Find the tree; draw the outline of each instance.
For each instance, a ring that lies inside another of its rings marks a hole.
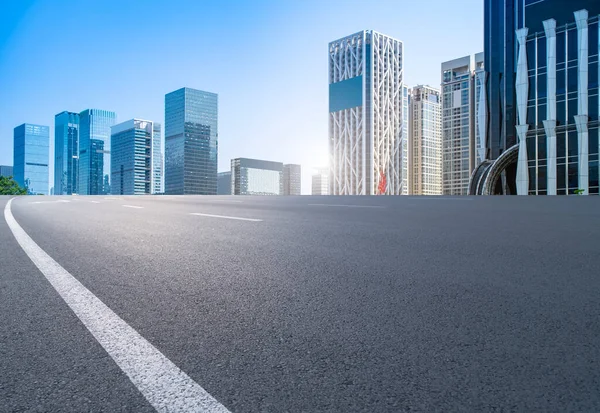
[[[27,189],[19,187],[19,185],[12,177],[0,176],[0,195],[27,195]]]

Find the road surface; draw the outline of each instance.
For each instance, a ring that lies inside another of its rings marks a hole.
[[[328,197],[75,196],[69,197],[18,197],[6,208],[9,197],[0,198],[0,312],[0,411],[145,412],[184,400],[169,376],[173,372],[216,403],[205,411],[266,412],[600,411],[600,199],[591,197]],[[75,283],[60,290],[51,284],[52,274],[65,274]],[[143,344],[160,359],[157,365],[146,361],[147,355],[128,349]],[[12,233],[20,228],[30,240],[21,245]],[[163,377],[164,387],[154,389],[155,377]]]

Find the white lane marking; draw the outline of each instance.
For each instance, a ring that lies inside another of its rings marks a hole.
[[[25,252],[76,315],[153,407],[160,412],[189,412],[230,413],[227,409],[130,326],[35,243],[16,221],[11,211],[11,204],[14,198],[9,200],[4,209],[4,217],[15,238]]]
[[[128,205],[121,205],[124,207],[139,209],[143,209],[145,207],[140,206]]]
[[[35,201],[30,203],[32,204],[36,204],[53,203],[67,203],[71,201],[67,200],[57,200],[55,201]]]
[[[98,204],[101,202],[97,201],[89,201],[92,203]]]
[[[104,199],[109,200],[122,200],[122,198],[112,197],[104,197]]]
[[[222,202],[239,203],[243,203],[243,201],[237,200],[212,200],[211,201],[218,202]]]
[[[336,204],[307,204],[310,206],[315,206],[334,207],[338,207],[359,208],[385,208],[384,206],[380,206],[362,205],[356,205]]]
[[[261,222],[264,220],[260,219],[247,218],[230,216],[217,215],[200,213],[190,213],[190,215],[202,216],[207,217],[219,218],[235,220],[239,220],[257,222]]]

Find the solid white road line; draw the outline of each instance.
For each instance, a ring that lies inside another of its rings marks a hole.
[[[138,209],[142,209],[145,208],[141,206],[127,205],[122,205],[123,207],[132,208]]]
[[[336,204],[307,204],[310,206],[315,206],[334,207],[338,207],[359,208],[385,208],[384,206],[380,206],[362,205],[356,205]]]
[[[9,227],[22,248],[67,304],[153,407],[160,412],[195,412],[230,413],[227,409],[215,399],[116,314],[36,244],[21,227],[11,213],[11,198],[4,209],[4,217]]]
[[[264,220],[260,219],[246,218],[241,217],[225,216],[221,215],[217,215],[200,213],[190,213],[190,215],[202,216],[207,217],[219,218],[235,220],[241,220],[245,221],[260,222]]]

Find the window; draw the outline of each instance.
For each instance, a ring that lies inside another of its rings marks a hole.
[[[577,29],[572,29],[568,31],[567,46],[567,60],[569,61],[577,59]]]

